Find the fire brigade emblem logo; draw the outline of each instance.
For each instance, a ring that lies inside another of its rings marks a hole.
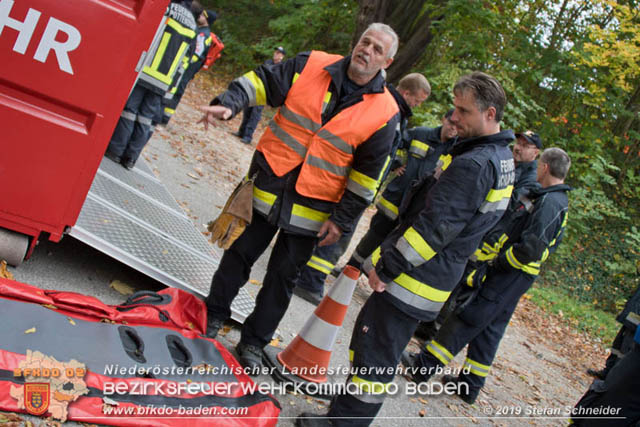
[[[45,413],[49,407],[50,401],[50,383],[25,383],[24,388],[24,402],[26,410],[31,414],[36,415],[41,415]]]

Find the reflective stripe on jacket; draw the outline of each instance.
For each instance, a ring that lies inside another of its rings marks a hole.
[[[355,149],[398,112],[397,105],[387,90],[379,94],[363,94],[363,101],[344,110],[323,125],[321,117],[323,104],[332,78],[323,67],[341,59],[336,55],[315,51],[310,55],[306,65],[289,91],[284,105],[279,110],[260,140],[257,149],[263,153],[269,165],[277,176],[283,176],[302,163],[301,170],[296,183],[296,190],[300,195],[338,203],[346,188],[368,201],[373,200],[377,184],[375,180],[351,168]]]
[[[376,264],[376,271],[381,280],[387,283],[385,295],[394,305],[409,315],[424,320],[430,320],[434,318],[451,291],[462,277],[467,260],[478,246],[484,234],[496,224],[506,209],[513,189],[514,163],[508,144],[515,138],[512,131],[504,131],[497,134],[460,142],[452,151],[453,161],[429,190],[424,207],[410,224],[401,224],[381,246],[380,260]]]

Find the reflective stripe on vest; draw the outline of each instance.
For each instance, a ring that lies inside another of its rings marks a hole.
[[[463,370],[465,370],[477,376],[484,377],[488,376],[489,371],[491,366],[482,364],[467,357],[463,366]]]
[[[174,58],[167,71],[161,71],[160,68],[164,65],[163,60],[171,41],[174,36],[178,35],[190,38],[195,37],[195,31],[185,27],[177,21],[171,18],[167,18],[165,29],[152,61],[150,65],[145,66],[140,74],[139,78],[152,85],[166,91],[168,90],[171,84],[178,67],[184,56],[189,45],[186,41],[182,41]]]
[[[488,193],[485,200],[479,208],[479,212],[483,213],[494,212],[501,210],[506,210],[510,200],[511,194],[513,190],[513,185],[510,185],[505,188],[501,189],[496,189],[492,188]]]
[[[426,350],[439,360],[445,366],[449,364],[453,359],[453,355],[443,345],[439,343],[432,339],[426,346]]]
[[[274,194],[261,190],[254,184],[253,189],[253,208],[266,216],[268,216],[277,198],[278,197]]]
[[[402,273],[386,286],[385,291],[392,295],[404,303],[420,310],[436,312],[439,311],[447,300],[451,292],[437,289],[417,280],[405,273]],[[380,258],[380,247],[378,247],[369,258],[366,259],[363,266],[363,271],[368,271],[374,268]]]
[[[413,139],[415,140],[412,140],[410,145],[409,152],[413,155],[420,158],[424,158],[427,154],[430,148],[431,147],[427,144],[421,141],[417,140]]]
[[[386,216],[392,220],[397,219],[399,212],[399,208],[388,200],[381,196],[378,200],[376,207]]]
[[[322,225],[328,218],[330,214],[323,212],[294,203],[292,209],[290,223],[292,225],[304,229],[312,231],[319,231]]]
[[[312,256],[306,265],[311,268],[315,269],[321,272],[326,274],[330,274],[335,265],[330,262],[316,256],[312,254]]]
[[[287,95],[284,106],[280,108],[260,140],[257,149],[262,152],[274,173],[280,177],[302,164],[296,184],[296,191],[303,196],[337,203],[347,188],[369,201],[374,198],[376,184],[373,178],[351,171],[355,150],[397,113],[398,107],[389,92],[363,95],[362,101],[346,108],[322,126],[322,114],[331,100],[331,94],[328,90],[332,79],[325,67],[340,60],[340,56],[313,51],[301,73],[293,78],[294,82]],[[249,82],[247,76],[246,86],[255,88],[256,84]]]
[[[442,171],[445,171],[451,163],[453,158],[450,154],[444,154],[440,156],[438,161],[436,167],[440,167]]]

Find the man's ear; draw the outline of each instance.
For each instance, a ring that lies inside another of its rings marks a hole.
[[[390,66],[394,59],[392,58],[387,58],[386,62],[385,60],[385,65],[383,65],[382,69],[386,69]]]
[[[496,114],[496,110],[495,107],[491,106],[488,108],[487,109],[485,113],[487,118],[487,119],[495,121]]]

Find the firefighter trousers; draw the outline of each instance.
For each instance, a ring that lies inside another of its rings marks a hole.
[[[378,210],[371,220],[370,226],[367,232],[360,241],[347,264],[355,267],[361,270],[361,265],[381,244],[389,234],[399,223],[397,220],[393,220],[388,217],[379,210]]]
[[[323,294],[324,282],[336,265],[341,256],[346,252],[351,241],[356,228],[360,220],[361,215],[355,222],[351,232],[342,234],[340,238],[336,243],[326,246],[316,246],[310,259],[303,268],[295,285],[315,294]]]
[[[218,268],[213,277],[209,294],[205,300],[209,317],[224,321],[231,316],[231,304],[241,288],[249,279],[252,266],[267,248],[273,237],[279,233],[269,259],[266,274],[256,299],[255,307],[242,326],[241,342],[262,348],[270,342],[277,327],[289,305],[295,280],[310,256],[317,241],[316,237],[298,235],[282,230],[268,222],[263,215],[254,210],[252,221],[241,235],[223,255]]]
[[[263,106],[255,106],[253,107],[245,107],[243,111],[243,117],[238,133],[242,139],[251,140],[262,115]]]
[[[153,120],[161,113],[162,107],[162,95],[156,93],[138,84],[134,88],[129,97],[111,138],[107,151],[111,154],[126,160],[136,161],[145,146],[151,137],[153,130]]]
[[[435,372],[438,366],[445,366],[468,344],[467,356],[459,379],[467,383],[471,392],[478,392],[483,386],[503,335],[521,296],[529,289],[536,277],[516,270],[512,269],[508,271],[490,271],[480,291],[468,305],[459,313],[451,315],[441,327],[435,338],[427,343],[420,353],[416,362],[416,367],[425,368],[425,372]],[[423,381],[427,381],[431,375],[417,377]]]
[[[640,420],[640,394],[638,390],[640,383],[640,345],[634,343],[633,349],[623,357],[612,368],[604,380],[594,380],[589,389],[572,410],[571,419],[572,425],[585,426],[619,426],[636,425]],[[606,417],[621,417],[624,419],[606,419]]]
[[[346,393],[337,395],[332,402],[327,416],[333,418],[334,425],[369,426],[382,406],[384,400],[388,394],[392,396],[404,392],[394,387],[393,379],[402,353],[411,338],[419,321],[407,315],[387,300],[382,293],[374,292],[368,299],[360,311],[353,329],[349,352],[352,365],[351,374],[347,381]]]

